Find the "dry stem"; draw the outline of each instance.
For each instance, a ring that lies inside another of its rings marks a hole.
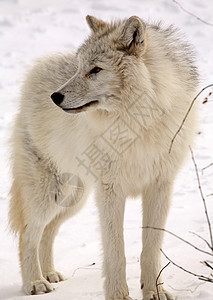
[[[197,274],[190,271],[180,266],[174,262],[166,255],[162,249],[160,249],[163,254],[168,260],[170,262],[177,267],[182,270],[196,277],[198,277],[198,279],[208,282],[213,283],[213,279],[210,278],[206,276]]]
[[[177,235],[173,233],[172,232],[162,228],[153,227],[149,226],[141,227],[144,229],[150,229],[163,231],[167,233],[168,233],[176,238],[177,238],[185,243],[189,245],[198,251],[199,251],[205,254],[212,256],[213,254],[204,250],[201,249],[191,243]],[[211,249],[211,246],[210,247]]]
[[[160,300],[160,297],[159,290],[158,286],[162,284],[163,283],[158,283],[158,281],[163,271],[166,267],[169,267],[167,266],[171,263],[169,261],[160,271],[156,279],[156,288],[157,292],[158,300]]]
[[[203,175],[203,171],[208,168],[212,166],[213,166],[213,163],[210,163],[210,164],[203,168],[202,169],[202,173]]]
[[[195,235],[206,243],[208,247],[212,250],[212,248],[208,241],[198,234],[194,232],[191,231],[189,232]]]
[[[203,201],[204,208],[207,221],[208,224],[210,237],[211,249],[213,252],[213,238],[211,225],[209,217],[207,208],[205,198],[203,194],[203,193],[202,189],[199,175],[198,170],[198,169],[191,147],[190,148],[191,154],[193,163],[194,163],[195,170],[198,184],[199,189],[201,197]]]
[[[181,130],[191,110],[195,102],[201,93],[208,88],[213,86],[213,84],[211,84],[203,88],[202,89],[195,97],[192,101],[182,121],[182,122],[177,131],[173,137],[171,141],[170,147],[169,150],[169,154],[171,153],[172,147],[175,140],[177,136]]]
[[[199,21],[207,25],[212,26],[213,26],[213,24],[208,22],[204,20],[192,13],[188,10],[183,7],[178,1],[174,0],[172,0],[175,4],[179,6],[183,11],[194,17]]]

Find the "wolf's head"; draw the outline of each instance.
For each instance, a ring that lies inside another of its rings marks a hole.
[[[109,111],[117,111],[122,108],[124,98],[128,98],[131,93],[137,92],[138,85],[141,79],[141,65],[143,65],[143,58],[146,48],[146,26],[140,18],[133,16],[126,20],[112,23],[106,23],[93,17],[88,15],[86,19],[92,33],[86,41],[78,50],[76,54],[78,62],[78,69],[75,75],[54,93],[51,95],[52,101],[68,113],[77,113],[88,110],[103,109]]]

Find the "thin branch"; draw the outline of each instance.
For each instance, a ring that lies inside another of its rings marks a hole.
[[[208,241],[198,234],[194,232],[191,231],[189,232],[195,235],[206,243],[208,247],[212,250],[212,248]]]
[[[213,196],[213,193],[209,194],[205,197],[208,197]]]
[[[174,0],[172,0],[175,4],[179,6],[180,8],[181,9],[188,14],[194,17],[195,18],[199,21],[207,25],[212,26],[213,26],[213,24],[206,21],[202,19],[196,15],[192,13],[188,10],[183,7],[178,1]]]
[[[90,268],[96,264],[94,263],[91,264],[86,267],[80,267],[76,268],[73,272],[72,277],[74,277],[75,273],[79,270],[102,270],[99,268]]]
[[[171,235],[185,243],[194,248],[194,249],[199,251],[203,253],[208,255],[213,256],[213,254],[204,250],[203,250],[199,248],[193,244],[184,239],[177,235],[173,233],[172,232],[162,228],[153,227],[149,226],[141,227],[144,229],[150,229],[163,231],[170,234]]]
[[[174,262],[166,255],[162,249],[160,249],[163,254],[167,259],[170,262],[175,266],[189,274],[194,276],[197,277],[198,277],[198,279],[208,282],[209,282],[213,283],[213,279],[210,278],[203,275],[200,275],[192,272],[180,266]]]
[[[209,217],[207,208],[205,198],[203,194],[203,193],[200,180],[199,176],[198,169],[191,147],[190,148],[191,154],[193,163],[194,163],[195,170],[197,178],[198,185],[201,197],[203,201],[204,208],[207,221],[209,229],[210,239],[212,252],[213,250],[213,238],[211,224]]]
[[[163,283],[158,283],[158,281],[163,271],[166,267],[169,267],[167,266],[171,263],[169,261],[160,271],[156,279],[156,288],[157,292],[158,300],[160,300],[160,297],[159,290],[158,286],[162,284]]]
[[[213,269],[213,267],[206,261],[201,262],[206,266],[210,268],[212,271]]]
[[[195,97],[192,101],[182,121],[182,122],[177,131],[173,137],[171,141],[171,142],[169,150],[169,154],[171,153],[172,147],[175,140],[177,136],[181,130],[191,110],[195,102],[200,95],[203,91],[210,87],[213,87],[213,84],[211,84],[207,86],[202,89]]]
[[[185,289],[187,288],[182,289],[178,289],[173,287],[174,286],[168,285],[170,288],[171,289],[178,292],[186,292],[184,293],[189,292],[192,294],[194,294],[197,289],[199,289],[200,286],[205,284],[205,282],[199,282],[201,283],[197,284],[196,285],[192,290],[191,288]]]
[[[202,173],[203,175],[203,171],[208,168],[212,166],[213,166],[213,163],[210,163],[210,164],[203,168],[202,169]]]

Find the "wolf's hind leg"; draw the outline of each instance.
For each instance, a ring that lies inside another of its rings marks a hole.
[[[23,289],[26,294],[40,294],[49,292],[53,290],[50,284],[42,275],[39,259],[38,253],[39,245],[40,240],[45,226],[37,226],[35,222],[25,226],[24,230],[20,234],[20,240],[19,244],[20,254],[20,259],[22,272],[23,282]]]
[[[62,212],[53,219],[46,227],[44,231],[41,239],[39,252],[41,268],[43,276],[50,282],[57,282],[65,280],[65,277],[60,273],[56,271],[54,266],[53,247],[54,241],[60,227],[63,222],[70,217],[70,213],[68,208],[66,211],[62,213]]]
[[[65,277],[60,273],[56,271],[54,266],[53,247],[54,241],[59,229],[63,222],[78,212],[82,207],[85,203],[88,197],[90,187],[85,184],[83,185],[79,184],[80,178],[71,174],[62,174],[60,178],[60,192],[61,190],[60,199],[61,201],[57,201],[60,211],[50,222],[45,228],[42,236],[40,244],[39,253],[41,268],[43,276],[50,282],[53,283],[65,280]],[[71,187],[71,190],[68,188]]]
[[[45,170],[43,162],[35,166],[31,178],[31,183],[28,178],[22,188],[22,200],[23,206],[22,210],[23,218],[22,226],[20,230],[20,240],[19,244],[20,254],[20,259],[23,282],[23,289],[26,294],[40,294],[49,292],[53,290],[49,282],[43,276],[40,263],[39,250],[41,239],[46,226],[50,223],[61,210],[62,209],[55,204],[52,188],[55,178],[54,174]],[[39,182],[38,178],[43,178]]]

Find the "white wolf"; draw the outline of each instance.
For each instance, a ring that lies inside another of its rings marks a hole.
[[[75,54],[57,55],[40,60],[29,73],[23,87],[20,108],[15,124],[13,138],[13,184],[11,189],[10,222],[14,231],[20,234],[20,258],[23,281],[23,288],[26,294],[37,294],[49,292],[53,289],[50,283],[65,279],[54,267],[52,250],[54,239],[62,222],[78,211],[83,205],[91,189],[95,188],[96,201],[99,210],[104,254],[105,300],[130,299],[126,279],[123,228],[125,198],[141,195],[143,210],[143,226],[164,228],[171,201],[172,188],[175,177],[193,140],[195,129],[195,110],[191,111],[169,154],[170,143],[195,95],[198,81],[196,69],[193,64],[192,54],[188,45],[182,43],[173,27],[162,29],[160,25],[145,24],[140,18],[133,16],[126,20],[107,23],[87,15],[87,21],[92,32],[90,36]],[[141,256],[141,285],[144,300],[157,299],[156,280],[161,268],[160,249],[162,245],[163,232],[150,229],[143,229],[143,250]],[[175,299],[160,284],[160,300]]]

